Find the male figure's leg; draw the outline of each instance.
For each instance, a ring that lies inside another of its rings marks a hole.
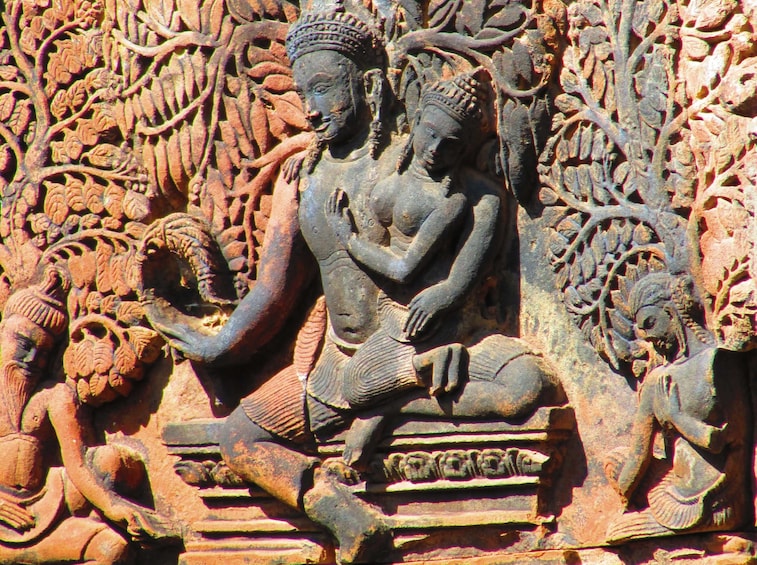
[[[34,542],[27,545],[6,546],[0,543],[0,564],[13,565],[19,563],[89,563],[101,565],[120,565],[132,562],[133,554],[125,537],[111,527],[95,517],[77,517],[71,516],[62,520],[58,526]]]
[[[228,466],[246,482],[256,484],[278,499],[295,508],[302,508],[302,497],[305,491],[312,487],[314,470],[320,465],[320,459],[304,454],[304,446],[299,446],[273,434],[252,421],[247,415],[244,408],[240,406],[227,417],[221,433],[220,442],[221,455]]]
[[[339,548],[339,560],[343,563],[358,563],[376,559],[386,554],[391,544],[391,532],[380,512],[359,498],[320,469],[321,460],[308,452],[314,451],[314,440],[298,434],[296,441],[273,433],[251,419],[248,412],[252,399],[248,397],[226,420],[221,432],[219,445],[223,459],[231,469],[247,482],[256,484],[286,504],[304,511],[309,518],[329,530],[336,538]],[[304,402],[301,415],[305,420]],[[287,429],[297,429],[290,425]]]

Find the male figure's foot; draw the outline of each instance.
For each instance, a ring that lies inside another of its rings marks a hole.
[[[392,546],[392,532],[383,515],[378,509],[358,498],[345,487],[318,470],[315,475],[313,488],[306,492],[303,498],[303,505],[307,516],[317,523],[327,528],[335,537],[339,546],[337,556],[338,562],[345,565],[356,563],[378,563],[387,558]]]
[[[363,472],[367,470],[376,445],[380,441],[387,419],[383,412],[356,417],[346,435],[343,456],[345,463],[357,470]]]

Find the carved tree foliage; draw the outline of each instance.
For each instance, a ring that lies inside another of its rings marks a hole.
[[[134,237],[152,214],[151,193],[145,171],[117,128],[112,106],[122,89],[116,76],[103,66],[102,2],[85,0],[7,1],[0,30],[0,187],[2,191],[0,223],[0,305],[4,304],[11,291],[28,283],[37,272],[38,264],[57,263],[69,273],[73,285],[68,304],[72,330],[65,368],[70,376],[83,379],[79,390],[84,401],[98,403],[127,392],[128,385],[119,384],[119,379],[137,379],[145,364],[154,361],[159,338],[154,331],[140,326],[144,319],[128,278]],[[91,348],[86,354],[76,348],[77,333],[88,316],[88,328],[100,341],[94,367]],[[95,384],[97,376],[105,375],[105,383]],[[97,324],[90,318],[96,314],[103,320]],[[84,384],[94,387],[84,395]]]
[[[307,145],[311,135],[303,132],[307,126],[293,83],[284,45],[286,31],[299,12],[291,2],[273,0],[258,2],[210,0],[108,2],[105,12],[103,49],[106,68],[120,79],[123,89],[113,108],[116,124],[147,171],[149,182],[170,210],[196,209],[210,224],[233,271],[237,273],[239,292],[243,294],[255,276],[255,262],[270,211],[272,181],[284,160]]]
[[[148,218],[150,209],[146,194],[147,180],[133,154],[117,134],[111,104],[120,91],[114,75],[102,67],[103,31],[98,27],[104,5],[96,0],[12,1],[5,4],[0,31],[0,157],[2,200],[0,262],[0,297],[3,303],[12,284],[22,284],[32,275],[43,249],[77,231],[95,228],[119,230],[128,222]]]
[[[5,3],[0,30],[0,238],[0,308],[12,291],[28,283],[41,263],[56,263],[69,273],[73,286],[69,296],[70,340],[64,356],[64,368],[83,400],[96,405],[127,393],[157,356],[163,341],[147,325],[135,292],[139,244],[147,224],[174,211],[194,211],[206,219],[232,271],[237,272],[237,292],[244,295],[255,276],[254,265],[270,212],[272,183],[283,160],[308,145],[310,138],[284,50],[284,36],[299,10],[290,2],[275,0],[256,2],[229,0],[186,1],[16,0]]]
[[[67,307],[71,323],[69,327],[69,340],[63,356],[63,367],[66,377],[75,383],[80,399],[88,404],[99,405],[130,393],[134,381],[141,379],[147,366],[158,358],[164,342],[155,331],[143,326],[146,322],[144,310],[134,291],[137,257],[136,243],[141,232],[140,224],[132,223],[125,233],[105,229],[82,230],[47,248],[41,258],[43,264],[53,263],[62,267],[69,273],[71,289],[68,295]]]
[[[757,3],[719,0],[711,2],[691,1],[681,2],[682,30],[682,49],[678,73],[686,78],[686,95],[688,102],[687,138],[696,174],[692,179],[696,186],[696,198],[691,219],[700,237],[701,253],[701,282],[711,306],[711,326],[725,346],[736,349],[754,344],[757,308],[755,249],[756,236],[754,229],[757,207],[755,188],[757,181],[757,126],[757,50],[753,39],[757,30]]]
[[[559,112],[553,121],[553,132],[539,165],[542,185],[540,196],[549,230],[549,256],[565,305],[597,351],[617,369],[624,362],[631,362],[638,377],[645,369],[644,354],[634,342],[632,323],[626,304],[631,284],[646,272],[664,269],[679,272],[689,268],[686,233],[687,219],[693,199],[693,164],[685,158],[687,138],[682,129],[684,121],[675,64],[680,22],[678,7],[670,0],[582,0],[570,5],[568,39],[560,80],[563,92],[554,100]]]

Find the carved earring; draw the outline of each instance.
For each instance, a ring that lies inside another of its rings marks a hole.
[[[305,158],[303,163],[303,167],[307,174],[312,174],[316,165],[319,161],[326,146],[326,142],[316,136],[315,136],[308,147],[306,153]]]
[[[664,309],[671,318],[671,322],[674,323],[674,333],[679,346],[679,350],[677,354],[676,358],[684,357],[688,355],[688,344],[686,335],[684,330],[685,324],[672,299],[671,302],[665,305]]]
[[[415,127],[420,123],[420,111],[417,111],[411,131],[405,144],[403,147],[397,162],[396,169],[399,174],[403,173],[408,167],[414,153],[413,147]]]
[[[378,69],[373,69],[364,73],[363,79],[366,98],[372,117],[370,125],[369,141],[370,153],[372,158],[376,158],[382,141],[383,133],[383,102],[385,90],[385,83],[382,71]]]

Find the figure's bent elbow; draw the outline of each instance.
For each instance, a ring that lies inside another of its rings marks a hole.
[[[404,266],[401,266],[396,268],[391,269],[387,274],[389,279],[393,282],[403,285],[408,284],[413,279],[414,271]]]

